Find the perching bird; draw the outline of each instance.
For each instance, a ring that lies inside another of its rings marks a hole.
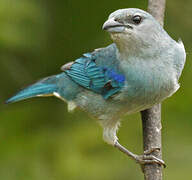
[[[171,38],[155,19],[148,13],[142,10],[133,8],[121,9],[112,13],[104,24],[103,29],[109,32],[114,43],[104,48],[97,49],[90,53],[83,54],[79,59],[64,65],[61,69],[64,72],[43,79],[21,91],[19,93],[7,100],[7,103],[14,102],[28,98],[39,96],[55,96],[65,101],[68,105],[68,110],[71,111],[78,107],[87,112],[97,119],[103,128],[103,137],[106,142],[112,145],[125,153],[141,164],[150,163],[157,163],[164,166],[164,161],[153,156],[141,156],[133,154],[120,144],[116,134],[120,121],[121,115],[129,114],[141,111],[151,107],[156,104],[161,102],[175,93],[179,87],[178,81],[184,67],[186,55],[183,43],[181,41],[177,42]]]

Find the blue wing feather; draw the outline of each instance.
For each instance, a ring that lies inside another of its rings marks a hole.
[[[119,65],[119,61],[116,56],[116,47],[113,43],[112,45],[94,52],[90,53],[83,54],[83,56],[75,61],[74,63],[69,69],[65,70],[68,76],[69,76],[78,84],[88,89],[100,94],[106,99],[108,98],[119,91],[120,91],[123,86],[125,81],[125,77],[121,71]],[[106,83],[110,83],[110,87],[106,87]]]
[[[121,71],[119,64],[119,61],[116,56],[116,48],[115,43],[111,45],[91,53],[82,54],[84,55],[73,63],[69,63],[63,68],[64,72],[60,74],[52,76],[45,78],[26,88],[17,93],[16,95],[7,100],[7,103],[14,102],[24,99],[41,95],[41,96],[54,95],[54,93],[58,93],[63,99],[68,100],[73,100],[76,96],[82,90],[81,86],[102,95],[105,100],[114,94],[119,92],[124,85],[125,77]]]

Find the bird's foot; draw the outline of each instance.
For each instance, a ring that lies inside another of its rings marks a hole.
[[[142,166],[146,164],[158,164],[164,167],[165,168],[166,166],[163,160],[160,159],[150,154],[156,151],[160,151],[160,148],[153,148],[149,150],[146,151],[145,150],[143,155],[137,155],[131,152],[124,147],[120,144],[117,141],[114,146],[119,149],[119,150],[127,155],[133,159]]]
[[[136,162],[140,164],[140,165],[151,164],[158,164],[164,167],[165,168],[166,166],[164,161],[158,158],[153,155],[148,155],[142,154],[144,155],[135,155],[134,160],[135,158]]]

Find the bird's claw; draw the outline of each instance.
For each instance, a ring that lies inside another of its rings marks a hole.
[[[160,159],[150,154],[156,151],[160,151],[160,148],[151,148],[150,150],[144,151],[144,154],[142,155],[137,155],[131,152],[124,147],[117,141],[116,143],[115,141],[114,147],[118,148],[119,150],[127,155],[133,159],[142,166],[146,164],[158,164],[164,167],[165,168],[166,166],[163,160]]]
[[[136,162],[140,164],[140,165],[151,164],[158,164],[164,167],[165,169],[166,166],[164,161],[158,158],[153,155],[149,155],[143,154],[145,155],[139,155],[135,157]]]

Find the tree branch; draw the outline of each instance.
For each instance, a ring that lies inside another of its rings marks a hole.
[[[147,150],[149,150],[155,148],[160,148],[160,151],[152,152],[154,153],[152,154],[161,159],[162,158],[162,154],[161,149],[162,148],[161,141],[161,104],[159,104],[152,107],[152,108],[141,112],[142,117],[143,131],[143,143],[145,152]],[[148,164],[144,165],[143,169],[145,180],[162,180],[162,168],[160,165],[156,164]]]
[[[148,0],[148,12],[155,17],[155,18],[163,27],[164,21],[164,16],[165,8],[166,0]]]
[[[143,129],[143,142],[144,150],[149,150],[155,148],[160,148],[160,152],[153,152],[153,156],[154,155],[159,158],[162,158],[162,153],[161,148],[162,150],[161,137],[161,127],[162,129],[161,122],[161,104],[157,104],[159,105],[156,105],[151,108],[141,112],[142,121]],[[165,6],[166,0],[148,0],[148,12],[154,16],[157,20],[163,27]],[[157,164],[147,164],[145,165],[144,165],[143,169],[145,180],[162,180],[162,167]]]

